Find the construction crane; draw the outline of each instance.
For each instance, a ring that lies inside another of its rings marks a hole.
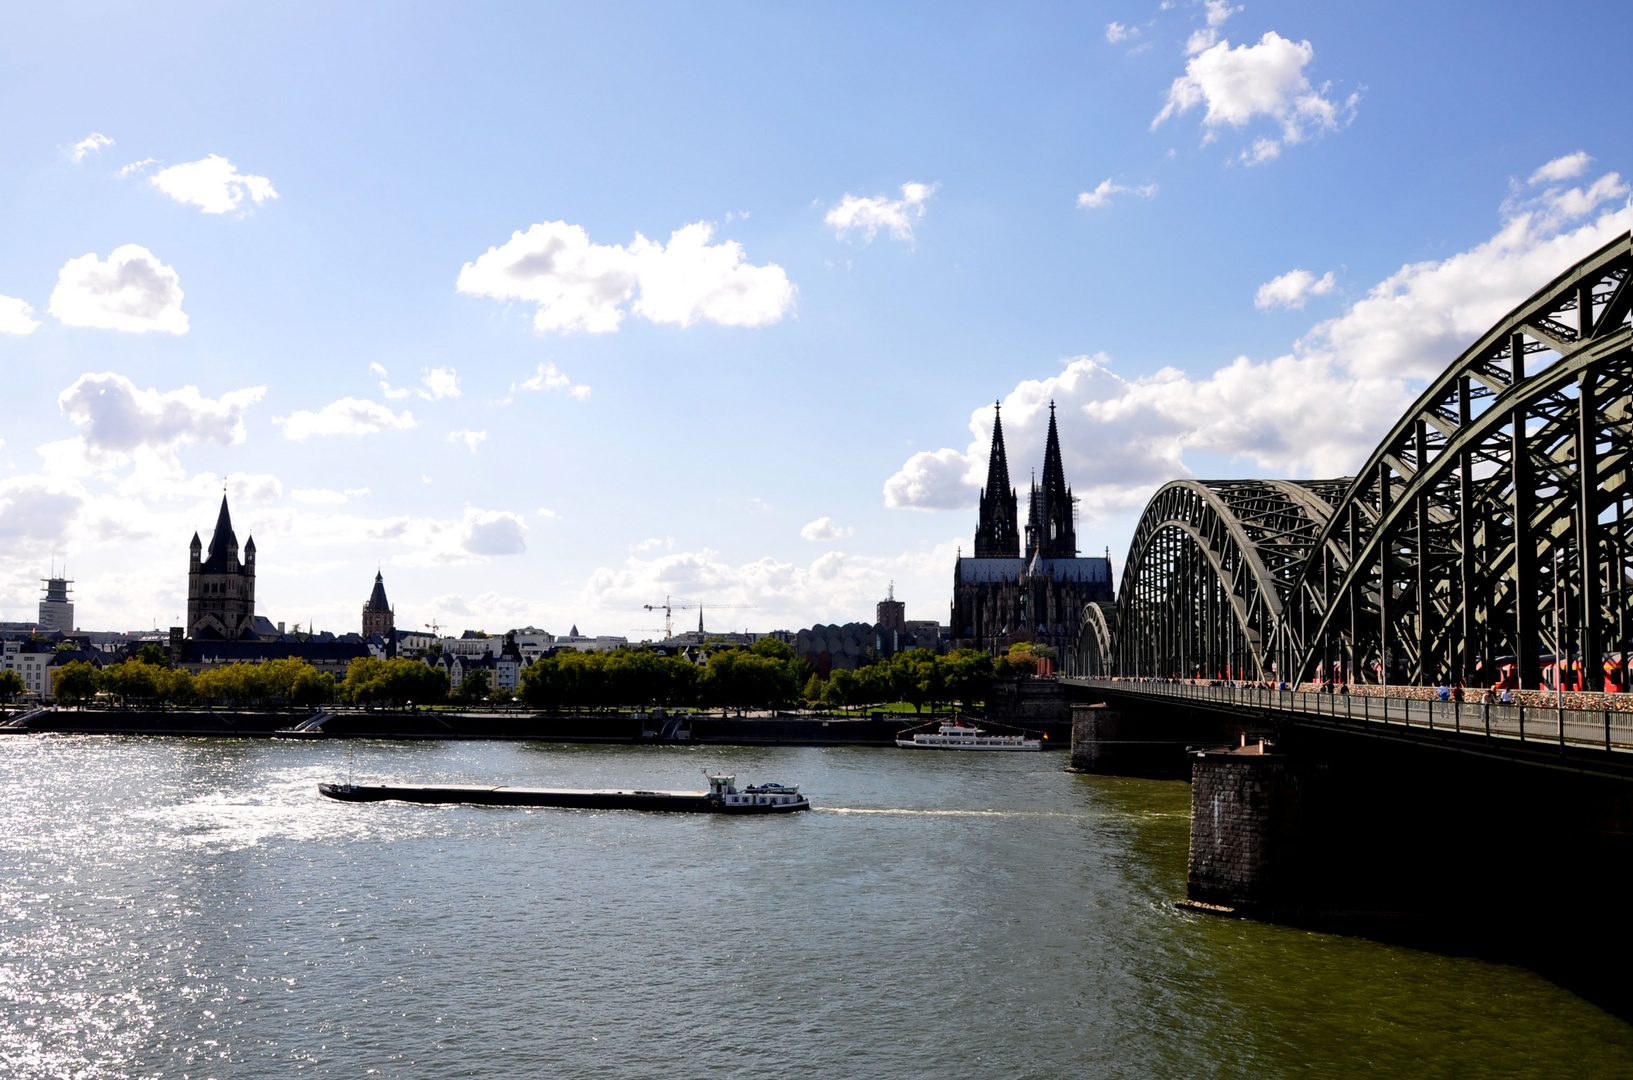
[[[703,610],[705,606],[702,602],[682,597],[666,596],[663,604],[653,605],[643,605],[644,610],[649,611],[662,610],[665,614],[665,631],[666,639],[673,639],[672,612],[696,608],[699,612],[699,634],[703,633]],[[709,606],[718,610],[727,609],[749,609],[757,606],[748,604],[710,604]]]

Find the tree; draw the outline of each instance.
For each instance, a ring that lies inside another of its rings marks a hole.
[[[87,661],[71,661],[53,673],[53,694],[58,700],[79,703],[94,697],[99,687],[99,675],[95,668]]]
[[[173,704],[188,704],[196,698],[196,681],[193,675],[184,668],[171,668],[156,676],[156,685],[163,699]]]
[[[343,699],[356,704],[378,703],[401,706],[411,702],[423,705],[432,705],[446,699],[450,682],[445,671],[413,660],[398,658],[383,661],[372,657],[362,657],[351,661],[344,681],[338,691]]]
[[[24,681],[18,673],[12,670],[0,671],[0,700],[11,702],[26,689]],[[60,683],[61,669],[53,675],[54,685]],[[85,664],[87,668],[91,665]]]
[[[455,693],[455,700],[464,703],[474,703],[486,699],[491,688],[491,680],[486,670],[478,668],[465,675]]]
[[[914,649],[897,655],[892,662],[894,687],[899,699],[914,705],[916,713],[921,713],[925,703],[934,704],[945,697],[945,668],[940,659],[928,650]]]
[[[824,688],[824,681],[813,671],[804,685],[803,696],[808,703],[815,704],[821,702]]]
[[[710,657],[703,675],[700,688],[704,700],[728,708],[736,708],[741,712],[751,708],[773,707],[791,702],[800,691],[788,662],[746,650],[733,649],[718,651]]]
[[[990,679],[995,674],[993,657],[983,651],[972,649],[961,649],[941,659],[945,691],[949,699],[961,702],[967,706],[975,702],[986,700],[990,686]]]
[[[165,670],[133,659],[126,662],[113,665],[103,670],[99,679],[100,688],[125,704],[153,704],[159,699],[160,685],[155,673]]]
[[[822,701],[827,706],[847,709],[858,702],[859,698],[856,674],[846,669],[836,669],[831,672],[823,690]]]
[[[164,649],[155,643],[149,642],[141,646],[136,655],[137,660],[146,664],[165,667],[169,668],[169,662]]]
[[[786,663],[791,662],[796,658],[792,647],[786,643],[776,639],[767,637],[755,642],[750,651],[757,656],[766,657]]]

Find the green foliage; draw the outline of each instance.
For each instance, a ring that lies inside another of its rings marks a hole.
[[[449,695],[449,680],[445,670],[404,658],[384,660],[369,657],[355,659],[349,664],[346,678],[340,687],[340,696],[348,702],[365,705],[374,703],[401,706],[411,702],[421,705],[431,705],[441,702]]]
[[[156,643],[149,642],[141,646],[136,655],[136,659],[145,664],[169,667],[169,662],[164,649]]]
[[[802,696],[808,703],[816,704],[821,702],[825,684],[821,677],[813,671],[805,682]]]
[[[454,700],[463,704],[476,703],[487,698],[491,690],[491,680],[486,669],[477,669],[469,672],[461,681],[453,696]]]
[[[193,681],[195,695],[204,700],[240,706],[274,706],[309,707],[335,700],[335,681],[300,658],[284,658],[260,663],[233,663],[203,672]]]
[[[55,677],[55,695],[62,700],[82,701],[100,691],[127,705],[155,705],[167,702],[181,704],[193,700],[197,692],[197,681],[186,670],[173,670],[161,664],[152,664],[133,659],[123,663],[109,666],[98,673],[86,662],[76,661],[64,666]]]
[[[87,661],[73,661],[53,672],[53,696],[58,700],[71,703],[81,702],[94,696],[99,686],[98,671]],[[17,681],[20,690],[22,685],[21,680],[14,672],[5,672]]]
[[[699,690],[705,704],[745,710],[755,708],[774,707],[791,703],[798,696],[799,688],[789,661],[746,650],[720,650],[709,657]],[[769,642],[775,646],[783,643]]]
[[[1029,642],[1022,642],[1012,645],[1007,658],[999,658],[996,674],[1003,676],[1035,675],[1037,668],[1037,658],[1045,654],[1037,650],[1048,647],[1038,647]]]
[[[664,657],[645,649],[621,649],[603,652],[566,651],[536,661],[522,673],[519,696],[529,707],[550,712],[624,706],[647,708],[655,706],[684,707],[696,704],[700,674],[696,666],[682,657]]]
[[[793,648],[786,643],[772,638],[763,638],[752,645],[751,652],[758,656],[766,657],[788,663],[794,661],[795,657]]]
[[[0,701],[11,702],[15,700],[17,696],[25,691],[26,687],[23,679],[17,672],[10,670],[0,671]]]
[[[993,659],[986,653],[966,648],[947,656],[939,656],[928,650],[916,649],[906,651],[851,671],[840,669],[833,671],[825,684],[813,677],[806,687],[806,698],[831,707],[844,709],[904,702],[914,705],[915,711],[953,701],[969,703],[985,700],[994,671]]]

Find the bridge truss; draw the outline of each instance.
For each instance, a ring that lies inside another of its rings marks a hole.
[[[1578,263],[1507,315],[1453,362],[1402,416],[1355,477],[1321,481],[1174,481],[1156,492],[1135,531],[1114,615],[1085,616],[1074,666],[1087,675],[1092,664],[1125,675],[1301,680],[1336,672],[1361,681],[1490,684],[1501,665],[1514,664],[1522,686],[1539,686],[1541,666],[1555,655],[1582,658],[1587,684],[1602,686],[1606,655],[1627,686],[1626,648],[1633,581],[1633,494],[1628,474],[1633,435],[1633,236],[1624,235]]]

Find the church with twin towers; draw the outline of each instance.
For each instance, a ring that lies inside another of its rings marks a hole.
[[[996,406],[987,480],[979,498],[979,516],[972,557],[958,554],[950,619],[951,646],[976,648],[1000,655],[1022,641],[1052,646],[1064,653],[1074,648],[1085,604],[1113,601],[1110,557],[1078,557],[1076,530],[1076,503],[1065,478],[1054,407],[1051,403],[1042,479],[1032,480],[1022,553],[1017,491],[1011,484],[999,410]]]

